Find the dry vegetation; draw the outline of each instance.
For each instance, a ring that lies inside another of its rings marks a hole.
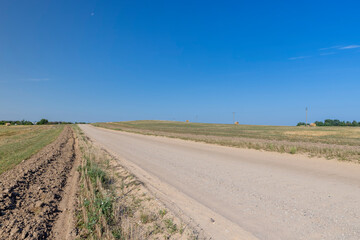
[[[64,126],[53,126],[0,126],[0,174],[12,168],[22,161],[28,158],[53,141],[58,137]]]
[[[80,183],[79,204],[77,216],[77,224],[80,232],[79,239],[198,239],[196,234],[176,217],[167,211],[163,205],[151,195],[138,179],[117,163],[113,157],[104,150],[93,144],[81,131],[78,127],[74,127],[78,136],[80,149],[82,156],[82,162],[79,168],[81,178]]]
[[[235,147],[248,148],[271,151],[291,153],[291,154],[302,153],[307,155],[359,162],[360,160],[360,128],[350,127],[298,127],[276,126],[235,125],[229,124],[215,124],[191,123],[164,121],[133,121],[129,122],[97,123],[93,124],[97,126],[112,129],[144,134],[163,136],[178,138]]]

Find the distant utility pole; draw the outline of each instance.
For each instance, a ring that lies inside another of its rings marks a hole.
[[[308,119],[308,107],[306,107],[305,111],[306,109],[306,127],[308,124],[307,125]]]
[[[235,123],[235,112],[233,112],[233,123]]]

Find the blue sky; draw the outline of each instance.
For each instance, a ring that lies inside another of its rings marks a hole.
[[[80,0],[56,1],[2,0],[0,4],[0,119],[22,119],[37,120],[44,117],[53,120],[80,121],[117,121],[143,119],[182,120],[228,123],[232,122],[232,112],[236,112],[236,120],[245,124],[295,125],[298,121],[305,121],[305,107],[309,106],[309,121],[337,118],[343,120],[360,120],[360,24],[360,1],[180,1],[100,1]]]

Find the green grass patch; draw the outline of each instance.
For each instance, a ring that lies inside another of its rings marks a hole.
[[[296,147],[292,147],[290,150],[291,155],[292,154],[296,154],[297,150],[297,148]]]
[[[55,140],[59,135],[63,129],[64,126],[50,126],[0,126],[0,174],[12,168],[24,160],[27,159],[36,153],[41,149]]]
[[[175,234],[173,233],[177,232],[178,228],[177,230],[177,225],[174,223],[172,219],[167,219],[165,220],[164,221],[165,225],[167,229],[170,234]]]
[[[159,210],[159,214],[162,218],[163,217],[167,214],[167,210],[166,209],[163,209]]]

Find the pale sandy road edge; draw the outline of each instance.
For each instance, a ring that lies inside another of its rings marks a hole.
[[[211,239],[248,240],[257,239],[254,235],[246,231],[237,225],[206,207],[197,201],[168,184],[164,183],[157,177],[145,171],[139,166],[131,162],[114,152],[108,149],[102,144],[98,142],[94,139],[90,138],[94,143],[103,148],[116,158],[120,163],[120,164],[126,168],[142,181],[152,194],[157,198],[176,215],[195,229],[202,232]],[[106,129],[105,130],[113,132],[119,132],[114,130]],[[82,127],[82,130],[86,133],[86,132]]]

